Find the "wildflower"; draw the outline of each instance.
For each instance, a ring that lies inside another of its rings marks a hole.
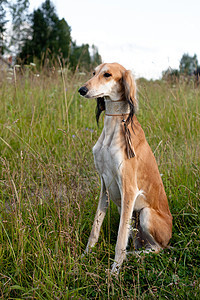
[[[23,151],[21,150],[20,152],[21,160],[23,160]]]
[[[86,131],[90,131],[91,133],[95,131],[94,130],[90,128],[89,129],[87,126]]]

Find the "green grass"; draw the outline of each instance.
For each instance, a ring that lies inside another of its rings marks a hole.
[[[98,128],[94,116],[95,100],[87,100],[79,97],[77,90],[88,77],[78,74],[72,75],[66,69],[64,73],[44,72],[38,77],[34,75],[35,71],[31,68],[22,74],[16,73],[16,82],[0,78],[0,240],[0,299],[154,299],[200,299],[199,263],[200,259],[199,208],[200,176],[199,166],[200,158],[200,89],[194,87],[193,83],[182,83],[171,85],[163,81],[149,82],[140,79],[138,95],[140,106],[138,116],[150,145],[155,154],[163,180],[173,218],[173,235],[171,241],[171,248],[156,254],[142,255],[138,257],[129,256],[123,265],[118,278],[112,278],[106,273],[113,261],[119,218],[116,208],[113,204],[109,207],[98,243],[90,255],[81,258],[90,232],[98,201],[100,185],[93,161],[92,148],[99,136],[103,126],[103,117]]]

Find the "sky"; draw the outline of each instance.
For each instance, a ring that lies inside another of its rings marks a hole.
[[[102,58],[103,62],[117,62],[133,72],[136,77],[144,77],[148,79],[158,79],[162,77],[162,72],[169,67],[174,68],[179,68],[180,59],[185,52],[191,55],[197,54],[198,60],[200,65],[200,0],[121,0],[52,0],[55,6],[59,18],[64,18],[71,28],[71,35],[73,40],[79,45],[86,43],[97,46],[99,52]],[[40,0],[30,0],[30,10],[36,9],[45,1]]]

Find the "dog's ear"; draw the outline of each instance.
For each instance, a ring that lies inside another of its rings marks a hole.
[[[99,120],[100,115],[105,109],[105,102],[103,97],[100,97],[95,100],[97,100],[96,113],[96,117],[97,125]]]
[[[130,108],[130,113],[128,117],[127,122],[128,124],[131,120],[132,121],[133,116],[137,111],[138,107],[138,103],[136,97],[136,83],[130,70],[126,70],[123,74],[122,78],[122,82],[124,90],[124,93],[125,97],[129,104]]]

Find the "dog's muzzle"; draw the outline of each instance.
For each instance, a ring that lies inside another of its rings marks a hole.
[[[84,86],[82,87],[77,91],[79,92],[81,96],[85,96],[86,95],[88,91],[87,87]]]

